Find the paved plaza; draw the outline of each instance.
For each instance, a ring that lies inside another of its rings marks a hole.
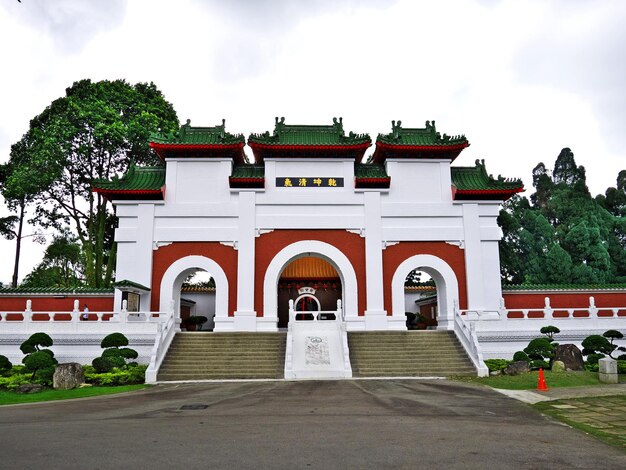
[[[626,452],[626,395],[618,396],[580,397],[547,402],[537,406],[541,410],[568,424],[578,425],[584,430],[600,434],[604,440],[622,448]]]
[[[31,405],[0,407],[0,424],[3,453],[0,467],[16,469],[27,468],[155,469],[166,468],[377,468],[553,469],[588,468],[626,469],[626,452],[540,414],[530,406],[486,388],[442,380],[288,381],[163,385],[124,395]]]

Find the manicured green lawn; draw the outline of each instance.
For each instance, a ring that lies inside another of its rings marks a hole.
[[[142,383],[137,385],[132,385],[105,387],[90,387],[68,390],[45,390],[39,393],[27,394],[21,394],[10,391],[0,391],[0,405],[41,402],[44,401],[61,400],[77,398],[81,398],[120,393],[139,390],[150,386]]]
[[[515,376],[504,376],[506,375],[487,377],[459,377],[454,379],[461,381],[486,385],[495,388],[515,390],[532,390],[537,388],[538,376],[538,371],[528,373]],[[600,384],[598,377],[598,373],[586,371],[576,372],[562,372],[554,373],[550,371],[544,371],[545,378],[548,388],[567,387],[596,385]],[[620,375],[620,382],[626,382],[626,378]]]

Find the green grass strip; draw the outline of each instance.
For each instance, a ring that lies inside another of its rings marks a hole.
[[[494,388],[514,390],[533,390],[537,388],[538,376],[538,371],[533,371],[528,373],[512,376],[505,375],[485,377],[457,377],[455,380],[486,385]],[[596,385],[600,384],[598,377],[598,373],[586,371],[574,372],[560,372],[544,371],[545,378],[548,388],[571,387]]]
[[[48,401],[72,399],[98,396],[122,393],[143,389],[150,386],[142,383],[136,385],[130,385],[106,387],[98,386],[67,390],[45,390],[37,393],[27,394],[22,394],[10,391],[0,391],[0,405],[31,403]]]

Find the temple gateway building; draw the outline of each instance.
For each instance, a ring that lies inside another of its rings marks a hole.
[[[128,335],[143,362],[149,363],[146,381],[270,378],[339,378],[357,376],[440,376],[488,373],[483,358],[510,358],[549,323],[562,329],[558,341],[579,343],[587,335],[626,327],[626,286],[501,286],[498,244],[502,233],[496,222],[502,201],[523,190],[522,181],[491,177],[482,160],[466,166],[451,165],[469,144],[465,137],[441,134],[430,120],[421,128],[409,128],[393,120],[390,133],[379,134],[373,143],[369,135],[345,131],[341,117],[326,125],[291,125],[276,117],[274,130],[248,136],[226,132],[224,122],[214,127],[192,127],[189,121],[173,134],[153,136],[150,144],[163,162],[157,167],[132,166],[121,179],[94,182],[93,191],[113,202],[119,223],[115,233],[117,260],[115,289],[36,292],[0,288],[0,353],[20,361],[19,343],[37,330],[53,335],[58,359],[87,363],[100,354],[99,342],[105,334],[118,330]],[[208,287],[189,286],[186,281],[195,273],[205,271],[213,281]],[[189,333],[200,315],[209,319],[201,328],[213,333]],[[91,311],[81,320],[81,308],[88,303]],[[422,273],[422,283],[414,283],[416,271]],[[406,331],[418,326],[428,331]],[[248,144],[253,158],[243,151]]]
[[[158,167],[133,167],[121,180],[95,183],[94,190],[114,202],[119,223],[117,231],[117,281],[139,288],[139,308],[166,312],[172,298],[179,313],[181,286],[190,273],[200,270],[208,271],[215,281],[214,331],[275,331],[288,325],[289,300],[295,301],[295,309],[335,310],[339,299],[347,331],[380,330],[406,330],[405,281],[409,273],[418,268],[435,280],[438,305],[437,328],[450,330],[455,308],[498,311],[501,295],[498,247],[501,232],[496,222],[501,202],[523,189],[521,181],[489,177],[482,161],[466,167],[450,166],[469,143],[465,137],[438,133],[433,120],[421,128],[405,128],[400,121],[392,123],[391,132],[377,137],[373,154],[364,162],[364,154],[373,143],[367,134],[346,133],[341,118],[328,125],[290,125],[277,118],[274,131],[250,135],[247,142],[255,157],[251,164],[244,153],[245,136],[227,133],[224,124],[213,127],[192,127],[188,121],[176,134],[154,136],[151,145],[165,164]],[[124,292],[118,289],[114,305],[120,309]]]

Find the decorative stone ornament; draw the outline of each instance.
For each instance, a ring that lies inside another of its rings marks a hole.
[[[526,373],[530,371],[529,363],[526,361],[515,361],[510,364],[503,370],[503,374],[512,376],[515,375],[519,375],[523,373]]]
[[[584,371],[584,363],[582,354],[579,348],[573,344],[562,344],[555,347],[554,356],[554,361],[559,361],[564,362],[565,370],[570,371]]]
[[[66,363],[62,364],[59,364],[56,369],[53,376],[53,388],[58,389],[67,390],[79,387],[84,381],[84,371],[82,366],[78,363]]]

